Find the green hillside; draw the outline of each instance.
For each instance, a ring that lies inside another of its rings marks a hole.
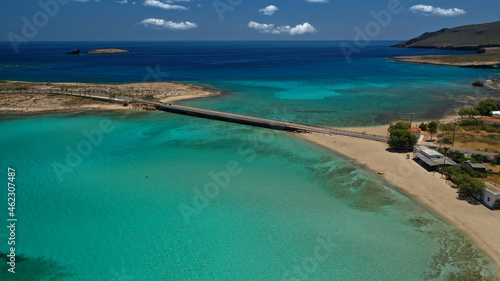
[[[391,47],[421,48],[444,49],[473,50],[478,50],[484,47],[500,47],[500,21],[491,23],[481,24],[463,26],[449,29],[445,28],[435,32],[428,32],[418,37],[405,42],[399,43]]]

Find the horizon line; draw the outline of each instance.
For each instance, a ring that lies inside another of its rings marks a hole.
[[[221,40],[215,39],[213,40],[35,40],[23,43],[25,45],[31,43],[57,42],[351,42],[358,41],[350,39],[348,40],[344,39],[330,40],[325,39],[305,40],[269,40],[265,39],[253,40],[248,40],[244,39],[240,40],[237,39],[233,40]],[[404,39],[386,39],[384,40],[372,40],[369,42],[377,42],[400,41],[407,41]],[[0,40],[0,43],[11,43],[11,41],[5,40]]]

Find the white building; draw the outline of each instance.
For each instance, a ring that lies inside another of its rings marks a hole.
[[[428,158],[435,159],[435,158],[440,159],[444,158],[444,155],[433,149],[429,149],[428,148],[424,149],[421,149],[420,152],[422,154]]]
[[[492,111],[492,117],[496,118],[500,118],[500,111]]]
[[[440,166],[454,166],[456,167],[461,166],[449,158],[444,156],[444,155],[433,149],[418,147],[414,147],[414,156],[420,160],[431,169],[435,169]]]
[[[422,130],[421,128],[415,127],[411,127],[409,131],[413,134],[419,139],[420,139],[421,134]]]
[[[499,208],[500,208],[500,186],[497,185],[491,182],[485,182],[486,186],[482,195],[481,196],[475,195],[474,196],[475,198],[479,200],[490,209]],[[497,204],[496,206],[494,205]]]

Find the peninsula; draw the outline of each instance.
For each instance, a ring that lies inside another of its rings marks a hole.
[[[175,100],[205,97],[221,94],[221,92],[200,85],[175,82],[153,82],[118,84],[71,83],[48,83],[32,82],[10,81],[0,81],[0,91],[8,91],[12,93],[0,95],[0,114],[36,114],[52,112],[68,112],[86,110],[121,110],[129,106],[104,102],[97,100],[73,96],[50,94],[46,92],[55,91],[74,92],[83,94],[92,92],[105,93],[112,97],[120,96],[135,99],[163,102],[171,102]]]
[[[496,69],[500,68],[500,48],[488,48],[482,49],[477,54],[457,55],[437,55],[415,56],[404,56],[392,57],[393,61],[412,63],[434,65],[461,67],[475,68]]]
[[[452,28],[444,28],[435,32],[427,32],[418,37],[414,38],[410,40],[393,45],[392,47],[412,48],[435,49],[458,50],[473,50],[477,51],[483,48],[492,47],[500,47],[500,21],[496,22],[463,26]]]
[[[131,53],[131,51],[120,49],[97,49],[92,51],[86,52],[84,53],[86,54],[116,54]]]
[[[445,28],[435,32],[427,32],[416,38],[393,45],[392,47],[409,48],[456,50],[478,51],[476,54],[454,55],[409,56],[399,57],[393,57],[394,61],[424,64],[463,67],[498,69],[500,66],[500,21],[497,22],[463,26],[449,29]]]

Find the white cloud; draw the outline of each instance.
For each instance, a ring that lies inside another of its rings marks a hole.
[[[330,1],[326,0],[306,0],[307,2],[312,3],[327,3]]]
[[[127,4],[128,2],[128,0],[123,0],[121,1],[115,1],[116,3],[121,4]]]
[[[286,26],[277,26],[277,27],[273,24],[266,24],[258,23],[251,20],[248,25],[249,28],[257,30],[262,33],[275,34],[301,35],[304,34],[318,32],[312,25],[307,22],[294,27]]]
[[[300,25],[298,25],[290,29],[289,31],[291,35],[299,35],[307,33],[313,33],[318,31],[311,25],[307,22]],[[288,26],[287,27],[288,29]]]
[[[257,10],[259,11],[259,12],[265,15],[269,15],[270,16],[274,14],[275,12],[279,10],[278,7],[277,7],[273,5],[270,5],[262,9]]]
[[[74,0],[75,2],[79,2],[83,3],[93,1],[91,0]],[[93,0],[96,2],[100,2],[100,0]]]
[[[248,25],[249,28],[251,28],[259,30],[269,30],[274,28],[274,24],[263,24],[252,21],[250,21]]]
[[[145,0],[144,5],[143,3],[144,6],[155,7],[168,10],[188,10],[189,8],[179,5],[172,5],[167,3],[171,3],[176,2],[171,0],[163,2],[159,0]],[[185,2],[190,2],[188,1],[182,1]]]
[[[162,19],[152,18],[147,18],[139,23],[146,27],[150,27],[158,29],[182,30],[187,30],[196,28],[199,26],[195,23],[189,22],[190,21],[182,22],[178,22],[166,21]]]
[[[426,15],[430,15],[449,16],[455,16],[462,15],[466,14],[466,11],[462,9],[456,8],[445,9],[438,7],[434,7],[429,5],[425,5],[419,4],[421,5],[416,5],[411,7],[409,10],[415,13],[421,13]]]

